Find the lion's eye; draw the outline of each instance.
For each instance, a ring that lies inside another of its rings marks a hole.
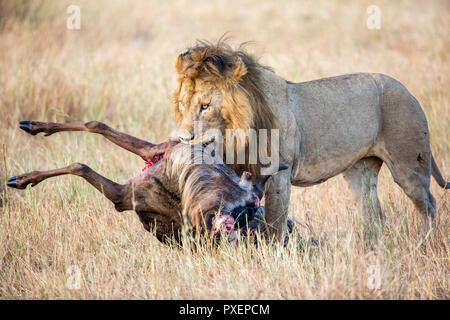
[[[180,102],[179,103],[179,108],[180,112],[183,112],[185,108],[184,109],[184,105]]]
[[[207,104],[202,104],[201,106],[201,110],[205,110],[208,109],[209,105],[209,103]]]

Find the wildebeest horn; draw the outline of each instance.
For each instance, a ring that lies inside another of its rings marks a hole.
[[[255,186],[254,184],[255,191],[256,191],[259,198],[261,199],[264,193],[264,187],[267,181],[271,176],[272,175],[260,175],[257,179]],[[288,165],[284,163],[280,163],[277,171],[272,174],[274,174],[280,171],[282,171],[288,169],[289,166]]]
[[[174,146],[179,143],[179,139],[171,139],[159,144],[155,144],[150,147],[146,156],[149,160],[153,160],[156,156],[164,154],[167,150],[173,148],[173,146]]]

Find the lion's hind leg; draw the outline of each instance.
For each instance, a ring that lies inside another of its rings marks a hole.
[[[430,191],[431,163],[431,152],[423,152],[413,161],[406,162],[398,161],[385,162],[390,170],[395,182],[402,188],[405,193],[412,201],[415,205],[417,209],[421,214],[425,225],[426,231],[436,228],[437,220],[436,205],[436,201]]]
[[[384,218],[379,201],[377,192],[378,176],[379,171],[383,163],[383,161],[375,157],[368,157],[360,160],[344,172],[343,176],[349,183],[352,191],[358,203],[359,210],[362,215],[362,220],[364,231],[364,237],[366,241],[375,243],[377,242],[382,230],[384,222]]]

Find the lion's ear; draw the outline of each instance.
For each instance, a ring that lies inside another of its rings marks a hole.
[[[225,80],[225,84],[227,87],[236,85],[239,81],[248,71],[246,66],[244,62],[241,57],[237,57],[235,62],[233,64],[232,68],[228,74]]]
[[[198,75],[198,63],[194,62],[191,57],[190,54],[189,50],[177,56],[174,64],[176,72],[180,75],[185,77],[194,78]]]
[[[175,69],[178,74],[182,74],[183,72],[183,54],[179,54],[175,61],[174,67],[175,65]]]

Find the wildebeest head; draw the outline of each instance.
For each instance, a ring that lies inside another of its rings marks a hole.
[[[210,156],[209,152],[205,152],[205,147],[174,143],[164,152],[164,156],[151,167],[136,178],[136,185],[147,184],[151,185],[150,191],[141,196],[137,188],[136,210],[141,217],[140,212],[156,212],[167,217],[166,221],[172,226],[155,226],[161,230],[171,230],[178,232],[182,225],[189,223],[196,230],[207,230],[212,236],[239,231],[244,235],[249,230],[258,229],[262,223],[260,204],[263,195],[264,185],[270,176],[259,176],[253,185],[251,172],[244,172],[240,177],[219,158]],[[287,169],[287,165],[280,164],[279,170]],[[145,200],[145,205],[140,202]]]

